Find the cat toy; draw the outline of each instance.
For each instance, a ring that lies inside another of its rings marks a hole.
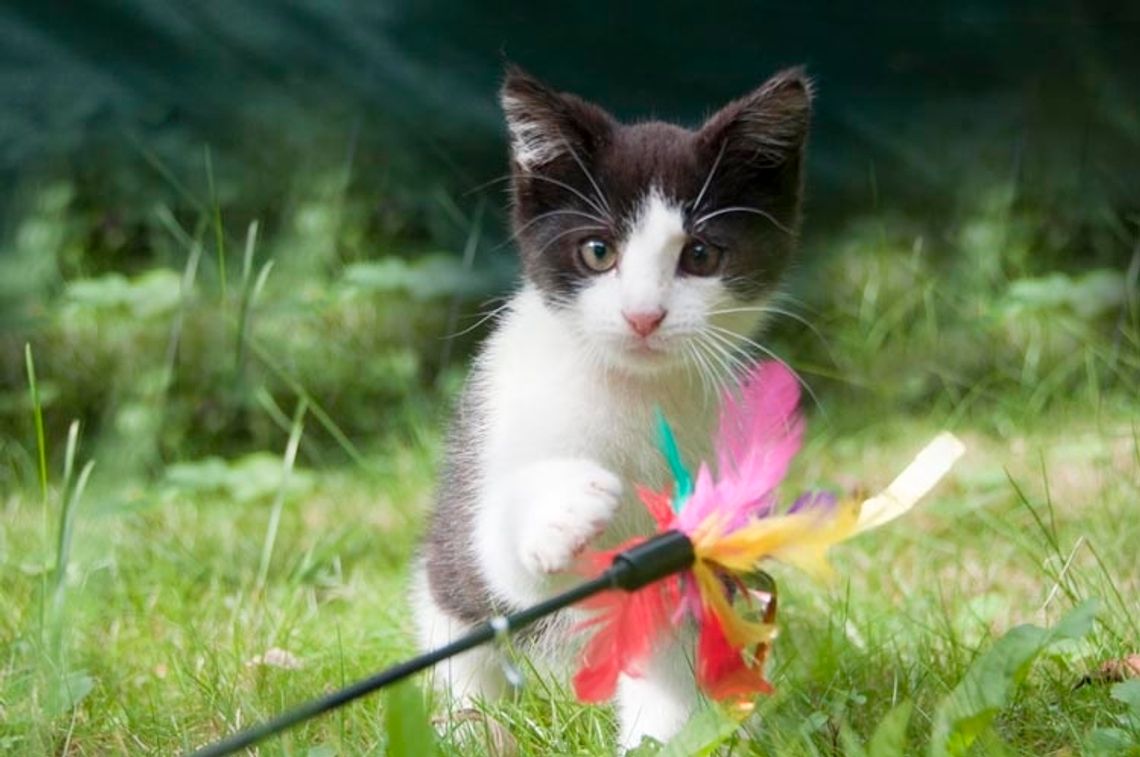
[[[788,564],[820,577],[830,574],[826,554],[833,545],[903,515],[947,473],[965,449],[949,432],[938,435],[882,493],[865,501],[812,491],[796,499],[784,513],[779,511],[778,489],[802,443],[804,424],[798,410],[800,388],[792,372],[781,363],[763,362],[754,367],[737,390],[724,393],[715,443],[716,473],[702,462],[695,475],[685,466],[669,424],[658,414],[658,442],[673,479],[665,490],[638,487],[638,496],[658,529],[655,535],[631,539],[614,549],[581,555],[582,570],[596,575],[573,588],[514,614],[494,617],[446,645],[295,708],[195,752],[196,757],[233,754],[279,732],[380,689],[481,644],[501,639],[555,612],[579,604],[589,613],[578,629],[591,634],[583,646],[581,664],[573,682],[578,698],[589,703],[611,698],[621,675],[639,676],[656,649],[677,627],[696,626],[696,674],[699,687],[713,699],[734,704],[744,712],[752,696],[773,690],[764,676],[764,663],[776,631],[776,586],[762,567],[770,560]]]
[[[581,666],[573,681],[578,698],[590,702],[610,699],[621,674],[637,676],[669,629],[691,621],[697,628],[695,672],[699,687],[711,698],[747,707],[751,696],[773,690],[762,672],[767,653],[776,633],[776,585],[760,566],[770,560],[793,565],[818,578],[830,574],[825,554],[834,544],[894,519],[906,512],[943,477],[965,449],[949,432],[938,435],[882,494],[862,502],[813,491],[799,497],[784,514],[778,512],[777,490],[802,443],[804,423],[798,412],[799,386],[792,372],[779,362],[758,364],[736,392],[723,396],[716,445],[716,475],[702,462],[695,477],[684,465],[668,422],[658,414],[659,445],[674,479],[666,491],[638,488],[638,496],[662,534],[678,532],[689,538],[694,561],[683,570],[630,593],[604,592],[583,603],[595,613],[581,625],[594,633],[584,648]],[[584,561],[596,571],[647,540],[639,536],[610,551],[590,553]]]

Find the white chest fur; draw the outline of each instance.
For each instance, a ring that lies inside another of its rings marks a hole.
[[[667,471],[655,442],[654,415],[659,407],[675,430],[683,453],[689,461],[703,457],[710,441],[716,401],[705,393],[695,374],[683,367],[642,376],[618,373],[591,358],[588,347],[540,299],[535,291],[527,289],[517,295],[512,311],[488,345],[479,368],[486,414],[481,460],[485,475],[491,477],[552,456],[572,456],[594,459],[630,484],[662,485]]]
[[[523,290],[485,349],[474,377],[481,406],[478,461],[480,486],[476,539],[483,570],[494,590],[517,603],[534,601],[552,590],[551,573],[560,573],[568,556],[588,539],[604,545],[648,529],[644,508],[635,501],[634,484],[658,487],[667,481],[667,469],[655,443],[654,414],[659,407],[677,431],[680,449],[689,462],[704,458],[714,417],[715,399],[704,393],[700,382],[682,367],[639,375],[616,372],[591,356],[588,346],[532,290]],[[536,542],[528,548],[541,554],[528,562],[526,539]]]

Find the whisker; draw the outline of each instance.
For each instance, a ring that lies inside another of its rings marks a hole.
[[[826,410],[813,390],[803,377],[782,358],[770,349],[762,345],[733,332],[724,330],[725,333],[746,342],[750,346],[769,358],[779,363],[792,374],[821,413],[826,417]],[[748,354],[741,346],[733,343],[722,334],[715,333],[709,334],[726,347],[736,351],[741,354]]]
[[[693,354],[704,376],[702,383],[702,389],[706,397],[716,402],[722,392],[722,387],[718,379],[716,371],[707,354],[701,351],[699,341],[692,341]]]
[[[782,358],[770,349],[751,339],[736,332],[709,323],[707,327],[709,335],[717,339],[730,348],[736,350],[742,350],[739,346],[726,337],[734,337],[779,363],[794,376],[819,410],[826,416],[826,411],[815,393],[801,375]]]
[[[730,368],[734,379],[739,379],[741,374],[747,373],[755,363],[755,359],[751,356],[731,350],[713,339],[713,335],[701,332],[702,337],[709,348],[714,350],[727,362],[726,367]]]
[[[708,349],[708,345],[699,340],[694,343],[699,351],[703,351],[710,366],[710,373],[712,377],[713,387],[712,400],[718,404],[721,398],[731,391],[734,383],[731,369],[715,353]]]
[[[747,362],[713,340],[710,335],[700,334],[701,343],[718,361],[725,373],[726,379],[721,389],[726,393],[733,391],[742,376],[748,372],[755,361],[750,358]]]
[[[687,372],[695,371],[701,387],[700,390],[703,397],[709,397],[709,386],[703,372],[701,371],[700,358],[696,353],[695,347],[690,342],[684,342],[683,345],[686,357],[685,364]]]
[[[725,391],[738,391],[741,377],[748,374],[751,368],[756,365],[756,358],[751,356],[748,352],[741,350],[733,345],[723,343],[722,338],[713,333],[705,333],[705,341],[706,349],[715,354],[727,373],[733,377],[733,385]]]
[[[594,189],[594,193],[607,212],[607,216],[612,218],[612,209],[607,199],[590,171],[569,143],[564,140],[566,146],[572,157]]]
[[[536,253],[536,255],[541,255],[555,243],[562,238],[575,233],[592,230],[605,230],[605,227],[594,225],[576,227],[560,232],[546,242]]]
[[[685,363],[686,368],[691,366],[697,374],[700,384],[701,400],[706,407],[715,406],[718,396],[715,384],[710,383],[708,375],[708,369],[702,367],[706,360],[701,354],[697,344],[684,341],[686,355],[690,357],[692,363]]]
[[[511,306],[511,302],[509,300],[487,312],[481,313],[479,319],[472,325],[460,331],[440,337],[445,340],[454,339],[465,335],[477,329],[488,321],[493,319]]]
[[[824,345],[828,345],[827,340],[815,325],[799,314],[774,306],[757,306],[753,307],[745,307],[731,308],[711,311],[707,314],[710,316],[752,312],[765,313],[770,313],[787,317],[803,325],[819,338]]]
[[[566,208],[548,211],[538,215],[528,221],[518,229],[511,233],[505,241],[493,248],[492,252],[499,250],[514,241],[518,241],[521,235],[532,226],[548,218],[563,215],[570,215],[596,221],[600,228],[609,228],[609,222],[601,217],[579,210]]]
[[[710,358],[707,352],[702,349],[699,343],[694,341],[693,346],[694,354],[700,365],[704,365],[704,370],[708,378],[703,384],[702,390],[707,402],[711,402],[716,403],[723,391],[723,385],[719,378],[716,367]]]
[[[542,174],[529,172],[525,174],[525,177],[547,182],[564,189],[572,193],[588,205],[600,215],[603,216],[612,222],[612,218],[610,213],[573,186]]]
[[[812,307],[808,305],[805,301],[798,298],[786,290],[776,290],[773,295],[774,300],[806,310],[812,310]]]
[[[545,212],[538,215],[528,221],[510,236],[515,239],[522,233],[536,223],[549,218],[562,215],[569,215],[586,218],[594,221],[603,226],[608,224],[607,219],[601,217],[593,214],[578,210],[566,208],[567,209],[558,209]]]
[[[692,206],[692,212],[695,213],[699,212],[704,197],[714,177],[715,173],[724,154],[727,143],[727,141],[722,143],[715,159],[697,197]]]
[[[502,183],[508,181],[513,177],[510,173],[486,181],[464,192],[462,196],[466,197],[479,192],[493,185]]]
[[[781,231],[790,236],[794,236],[794,232],[790,229],[781,223],[773,216],[769,213],[759,208],[743,206],[731,206],[713,211],[699,218],[693,223],[693,227],[697,228],[712,219],[721,215],[740,212],[758,215],[766,219]]]
[[[690,344],[694,355],[707,370],[709,381],[705,386],[706,396],[714,402],[721,396],[725,389],[725,381],[718,373],[717,368],[724,368],[715,357],[705,349],[706,345],[701,342],[700,333],[696,333]]]
[[[548,211],[537,215],[512,232],[507,238],[490,249],[490,252],[497,252],[513,242],[518,242],[524,231],[539,222],[558,215],[575,215],[580,218],[597,221],[598,228],[609,229],[609,221],[587,212],[578,210],[563,209]]]

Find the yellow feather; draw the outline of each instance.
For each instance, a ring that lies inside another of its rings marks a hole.
[[[696,558],[693,569],[704,605],[720,619],[726,637],[732,645],[743,648],[770,641],[776,634],[772,624],[746,620],[733,610],[718,571],[743,574],[756,570],[764,559],[772,559],[792,565],[818,578],[829,578],[831,573],[826,554],[832,546],[854,535],[892,520],[905,513],[941,479],[964,452],[964,445],[950,433],[944,432],[927,445],[893,482],[882,493],[859,504],[847,501],[828,511],[804,512],[758,519],[727,534],[725,519],[714,515],[701,524],[691,536]]]

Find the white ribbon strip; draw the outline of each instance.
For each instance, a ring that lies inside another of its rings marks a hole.
[[[868,499],[862,504],[855,532],[860,533],[880,526],[906,513],[942,479],[965,452],[965,445],[950,432],[942,432],[917,454],[915,458],[891,484],[881,493]]]

